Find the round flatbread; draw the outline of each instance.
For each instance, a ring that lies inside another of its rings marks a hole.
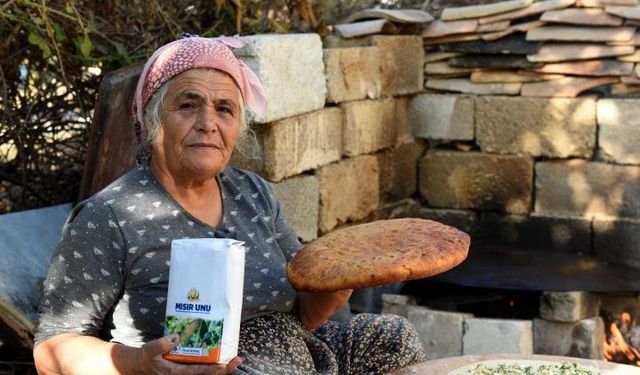
[[[517,374],[540,375],[601,375],[602,373],[599,369],[569,361],[560,362],[556,362],[540,360],[512,359],[503,359],[501,360],[491,360],[483,361],[462,367],[449,372],[447,375],[504,375]]]
[[[349,227],[329,233],[306,245],[288,264],[288,278],[293,287],[299,291],[322,292],[330,292],[345,289],[357,289],[432,276],[451,269],[463,261],[468,253],[470,238],[466,233],[449,226],[434,221],[421,219],[392,219],[381,220]]]

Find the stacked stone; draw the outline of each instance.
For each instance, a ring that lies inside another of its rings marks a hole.
[[[445,8],[439,18],[428,24],[422,33],[426,52],[425,63],[425,87],[429,89],[481,95],[519,95],[529,97],[574,97],[587,90],[600,86],[609,95],[640,95],[640,30],[640,6],[637,0],[545,0],[534,2],[530,0],[510,0],[490,4]]]
[[[355,42],[335,39],[333,48],[324,48],[320,38],[317,34],[265,35],[242,38],[248,44],[239,54],[261,79],[269,101],[268,111],[262,118],[252,120],[256,137],[239,149],[250,150],[256,139],[260,150],[257,155],[235,153],[232,163],[255,171],[270,180],[290,222],[303,241],[310,241],[340,225],[405,214],[398,206],[417,193],[417,164],[426,147],[412,136],[407,117],[409,98],[423,90],[423,60],[422,39],[418,36],[389,36],[377,35],[357,40],[356,47],[345,47],[345,43]],[[411,200],[411,205],[417,211],[417,202]],[[326,41],[324,47],[330,46],[332,41]]]
[[[603,321],[599,314],[601,300],[599,295],[592,292],[545,292],[540,296],[540,317],[532,320],[483,318],[476,317],[472,314],[452,311],[444,311],[416,305],[409,296],[382,294],[383,306],[382,313],[400,315],[409,319],[414,325],[430,360],[463,355],[498,354],[518,354],[523,355],[540,354],[597,359],[603,359],[603,344],[605,340],[605,330]]]

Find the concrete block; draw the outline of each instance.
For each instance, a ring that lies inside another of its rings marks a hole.
[[[542,162],[536,163],[536,190],[535,213],[564,216],[575,216],[604,218],[611,217],[623,217],[636,218],[640,217],[640,167],[634,166],[622,166],[596,162],[589,162],[582,160]]]
[[[428,208],[421,208],[418,214],[418,217],[435,221],[454,227],[466,233],[474,233],[477,222],[477,215],[474,211],[466,210],[435,209]]]
[[[302,175],[286,179],[277,183],[272,184],[276,196],[282,205],[287,219],[291,226],[303,242],[308,242],[317,238],[319,207],[319,182],[317,176],[311,175]]]
[[[376,220],[386,219],[403,218],[412,218],[419,217],[420,203],[414,199],[408,198],[393,203],[381,204],[376,212],[375,217]]]
[[[604,324],[601,317],[597,317],[574,322],[555,322],[542,319],[533,319],[534,345],[534,354],[540,354],[553,355],[596,359],[600,360],[603,359],[603,344],[605,337]]]
[[[501,215],[494,213],[482,213],[479,218],[477,229],[474,236],[476,244],[496,246],[510,246],[520,248],[532,248],[536,249],[588,254],[592,252],[592,238],[591,221],[582,218],[535,215]]]
[[[463,338],[463,355],[488,354],[533,354],[533,345],[532,322],[527,320],[474,318],[469,318],[464,321],[465,332]]]
[[[640,144],[640,99],[599,99],[597,105],[597,120],[599,128],[598,137],[598,141],[600,156],[605,160],[621,164],[640,164],[640,151],[637,146]]]
[[[244,47],[235,51],[238,56],[255,72],[262,82],[266,95],[268,103],[267,111],[263,117],[252,121],[264,123],[315,110],[324,107],[327,88],[325,79],[321,38],[316,34],[268,34],[262,35],[243,36],[239,38],[245,43]]]
[[[428,151],[419,164],[419,192],[427,201],[429,206],[440,208],[489,210],[494,211],[504,211],[512,213],[528,213],[532,202],[533,180],[533,162],[531,158],[526,156],[486,154],[476,152]]]
[[[593,293],[581,291],[570,291],[568,292],[542,292],[540,299],[540,317],[548,321],[569,322],[575,322],[589,318],[594,318],[599,316],[600,303],[600,299],[599,295]]]
[[[433,310],[420,306],[410,306],[407,317],[411,323],[415,326],[426,353],[429,360],[447,357],[458,356],[463,353],[463,323],[466,318],[471,318],[473,314],[449,312]]]
[[[398,35],[399,36],[376,35],[371,37],[371,43],[379,48],[381,59],[382,96],[393,96],[410,94],[419,92],[423,90],[424,73],[423,72],[424,50],[422,37],[418,36]]]
[[[422,156],[426,147],[419,143],[413,142],[407,143],[377,154],[378,161],[380,169],[380,191],[382,200],[386,202],[390,202],[410,197],[417,191],[417,169],[418,161]]]
[[[324,49],[324,58],[327,87],[327,102],[336,103],[344,101],[368,99],[375,99],[379,97],[381,88],[380,71],[380,55],[378,47],[362,47],[358,48],[346,48]]]
[[[329,107],[321,110],[302,115],[281,120],[264,126],[264,134],[263,143],[265,162],[265,172],[268,179],[275,181],[340,160],[342,151],[342,111],[334,107]]]
[[[574,156],[588,158],[592,156],[596,142],[596,101],[592,98],[535,98],[486,96],[476,98],[475,129],[477,142],[483,151],[504,154],[527,154],[533,156],[541,156],[563,158]]]
[[[408,113],[409,123],[413,131],[413,135],[418,138],[449,140],[474,140],[474,98],[470,96],[456,95],[420,94],[415,96],[410,100]]]
[[[411,296],[395,294],[381,294],[382,306],[381,314],[392,314],[399,315],[404,317],[408,317],[408,312],[411,307],[416,305],[415,298]]]
[[[337,35],[327,35],[322,38],[324,49],[344,48],[365,47],[372,46],[372,36],[366,36],[353,38],[349,38],[345,39]]]
[[[395,115],[396,121],[396,146],[398,146],[407,143],[414,142],[415,140],[408,118],[408,112],[409,102],[411,97],[407,96],[403,97],[396,97],[396,111]]]
[[[379,168],[376,156],[365,155],[354,158],[344,159],[336,163],[325,166],[319,169],[317,173],[320,184],[320,200],[321,204],[319,226],[320,232],[325,233],[340,224],[350,221],[362,219],[374,211],[379,206],[379,184],[378,180]]]
[[[398,124],[396,116],[396,101],[392,99],[372,101],[371,100],[350,102],[343,103],[339,106],[343,109],[344,117],[343,142],[343,154],[346,156],[355,156],[370,153],[375,151],[393,146],[396,142]]]
[[[593,221],[594,243],[594,251],[597,256],[603,259],[614,262],[622,262],[629,265],[640,267],[640,220],[634,219],[596,219]]]

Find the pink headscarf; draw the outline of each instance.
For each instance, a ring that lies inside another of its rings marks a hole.
[[[207,38],[196,36],[187,36],[186,38],[180,39],[167,44],[156,50],[146,63],[138,81],[132,105],[132,115],[134,122],[136,136],[139,144],[146,138],[146,127],[144,121],[144,109],[152,97],[163,84],[184,71],[196,68],[213,68],[224,72],[231,76],[237,85],[242,95],[245,105],[250,108],[260,117],[266,109],[266,99],[262,85],[257,77],[246,64],[235,56],[229,47],[240,48],[245,44],[237,38],[229,37]]]

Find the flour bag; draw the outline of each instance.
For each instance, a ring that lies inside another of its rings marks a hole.
[[[203,238],[201,239],[181,239],[172,241],[168,291],[164,330],[165,335],[176,333],[180,335],[180,341],[176,348],[164,354],[164,358],[177,362],[192,363],[227,363],[237,355],[242,305],[245,253],[243,242],[231,239],[215,238]]]

